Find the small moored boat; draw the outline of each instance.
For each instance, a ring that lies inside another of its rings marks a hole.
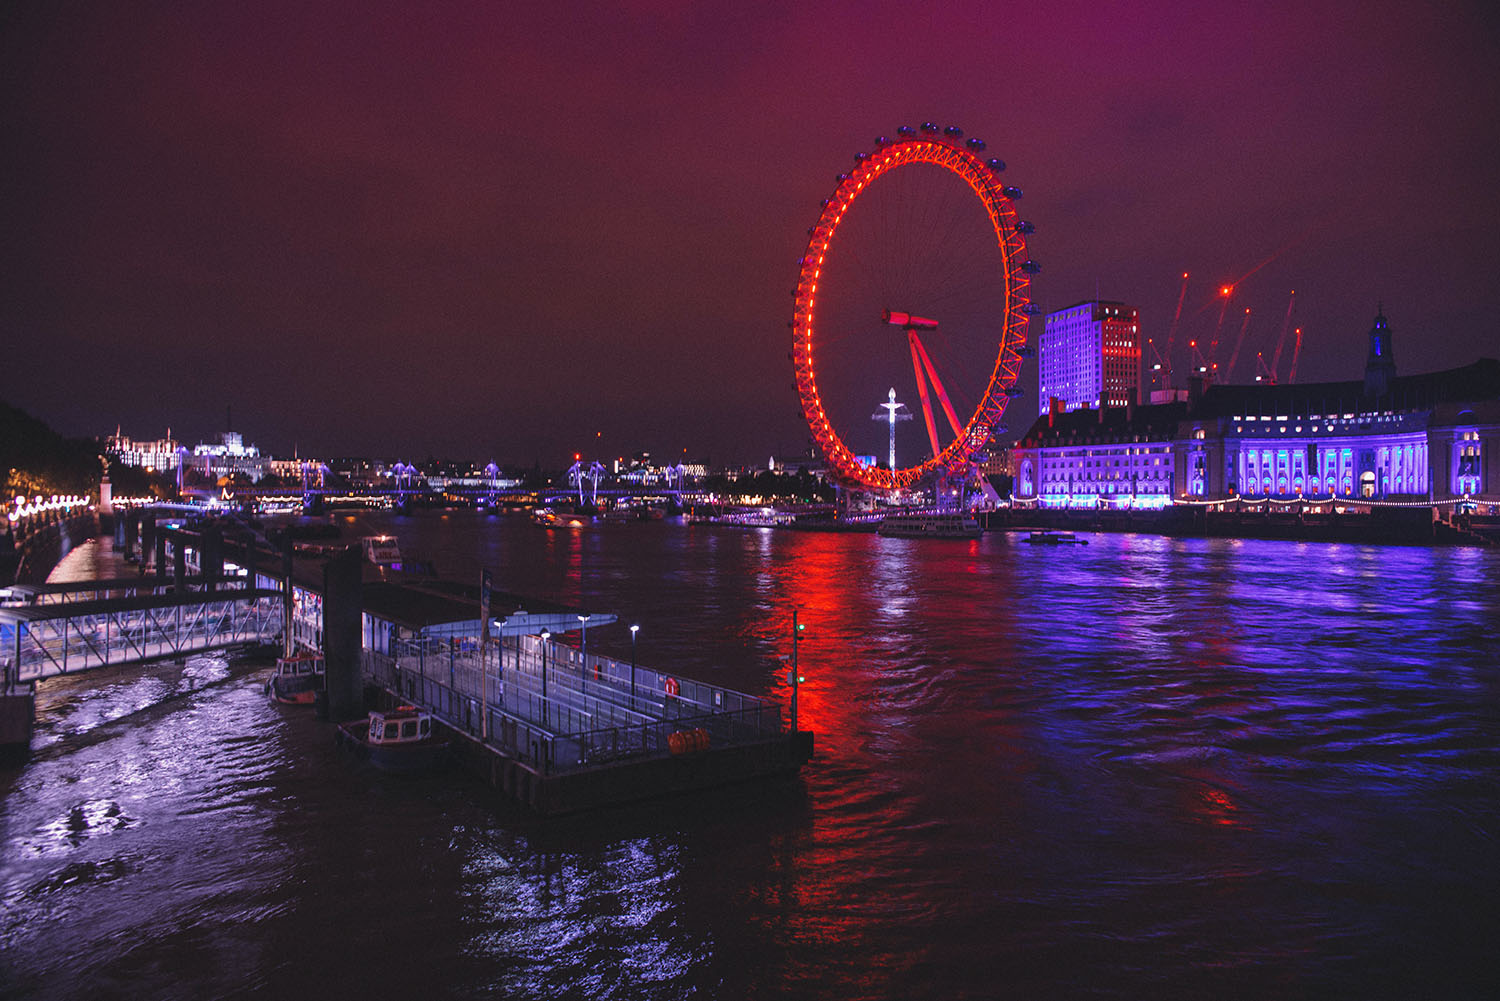
[[[1076,544],[1088,545],[1087,540],[1077,538],[1074,532],[1038,531],[1034,531],[1026,539],[1026,543],[1049,545]]]
[[[317,692],[323,688],[325,683],[324,658],[320,655],[309,650],[290,657],[278,658],[274,671],[265,683],[264,689],[273,701],[285,704],[311,704],[315,702]]]
[[[340,742],[382,770],[403,773],[419,772],[435,767],[445,760],[450,749],[450,738],[436,729],[431,713],[404,704],[394,709],[371,711],[365,721],[357,720],[339,724],[338,735]]]

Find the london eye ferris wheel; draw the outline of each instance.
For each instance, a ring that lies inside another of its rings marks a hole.
[[[1029,279],[1041,269],[1027,255],[1025,238],[1035,228],[1016,214],[1021,189],[1002,183],[1003,161],[985,156],[986,143],[928,121],[918,128],[903,125],[893,137],[879,137],[872,152],[856,154],[854,169],[838,176],[834,193],[824,201],[800,264],[792,318],[794,372],[804,418],[833,475],[846,485],[884,491],[910,488],[941,477],[962,478],[998,431],[1008,400],[1020,394],[1017,382],[1026,348],[1028,320],[1040,310],[1029,301]],[[922,419],[910,421],[900,450],[911,458],[896,466],[856,454],[874,451],[869,407],[887,394],[887,385],[919,400]]]

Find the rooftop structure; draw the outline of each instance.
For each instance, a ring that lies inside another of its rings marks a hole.
[[[1120,302],[1085,301],[1047,315],[1039,343],[1039,413],[1048,413],[1053,397],[1062,401],[1064,409],[1122,406],[1139,398],[1141,351],[1137,309]]]
[[[1035,499],[1046,506],[1162,506],[1176,499],[1335,497],[1406,503],[1452,503],[1468,498],[1500,501],[1500,361],[1485,358],[1460,368],[1409,376],[1395,375],[1388,320],[1381,313],[1372,329],[1364,380],[1278,385],[1267,383],[1211,386],[1188,401],[1066,412],[1057,407],[1039,419],[1015,448],[1016,498]]]

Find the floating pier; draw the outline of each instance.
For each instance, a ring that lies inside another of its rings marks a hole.
[[[408,703],[427,710],[456,736],[460,762],[496,789],[543,814],[565,813],[796,772],[813,756],[813,734],[786,724],[779,703],[660,669],[617,660],[588,650],[587,631],[616,622],[616,617],[491,590],[486,605],[479,585],[397,575],[365,565],[362,572],[337,556],[328,562],[284,555],[278,571],[275,556],[224,539],[221,552],[234,563],[207,567],[210,577],[246,566],[252,587],[278,588],[291,579],[285,602],[291,635],[298,644],[323,651],[327,666],[326,711],[337,721],[364,709]],[[167,549],[188,551],[186,565],[199,569],[198,539],[184,531],[169,531]],[[576,648],[553,637],[573,631],[581,636]]]
[[[788,730],[778,704],[729,689],[583,652],[539,635],[504,636],[481,652],[478,639],[417,637],[395,642],[388,653],[366,652],[363,674],[384,700],[422,705],[457,735],[461,763],[492,786],[543,814],[565,813],[797,771],[812,755],[812,733]]]

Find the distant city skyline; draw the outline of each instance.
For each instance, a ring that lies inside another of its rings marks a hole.
[[[1499,259],[1500,22],[1487,5],[1310,4],[1274,11],[1232,5],[856,7],[838,3],[622,11],[567,3],[534,9],[463,3],[434,13],[375,3],[352,20],[330,7],[272,3],[245,8],[24,8],[7,19],[9,189],[0,335],[7,346],[0,396],[71,436],[164,431],[210,436],[232,402],[237,426],[269,453],[465,456],[555,467],[576,451],[603,458],[641,449],[742,464],[805,451],[785,329],[806,229],[852,157],[901,124],[958,123],[1006,161],[1037,231],[1028,247],[1044,267],[1031,291],[1045,311],[1096,298],[1138,306],[1141,336],[1162,345],[1177,312],[1175,368],[1185,369],[1187,340],[1218,338],[1221,364],[1245,331],[1234,381],[1247,381],[1259,350],[1270,360],[1294,288],[1294,323],[1304,330],[1298,380],[1346,379],[1360,367],[1369,315],[1383,302],[1401,375],[1450,368],[1495,352],[1493,260]],[[855,451],[883,455],[889,429],[862,419]],[[1027,360],[1021,385],[1036,393],[1037,361]],[[871,381],[869,408],[886,397],[889,381]]]

